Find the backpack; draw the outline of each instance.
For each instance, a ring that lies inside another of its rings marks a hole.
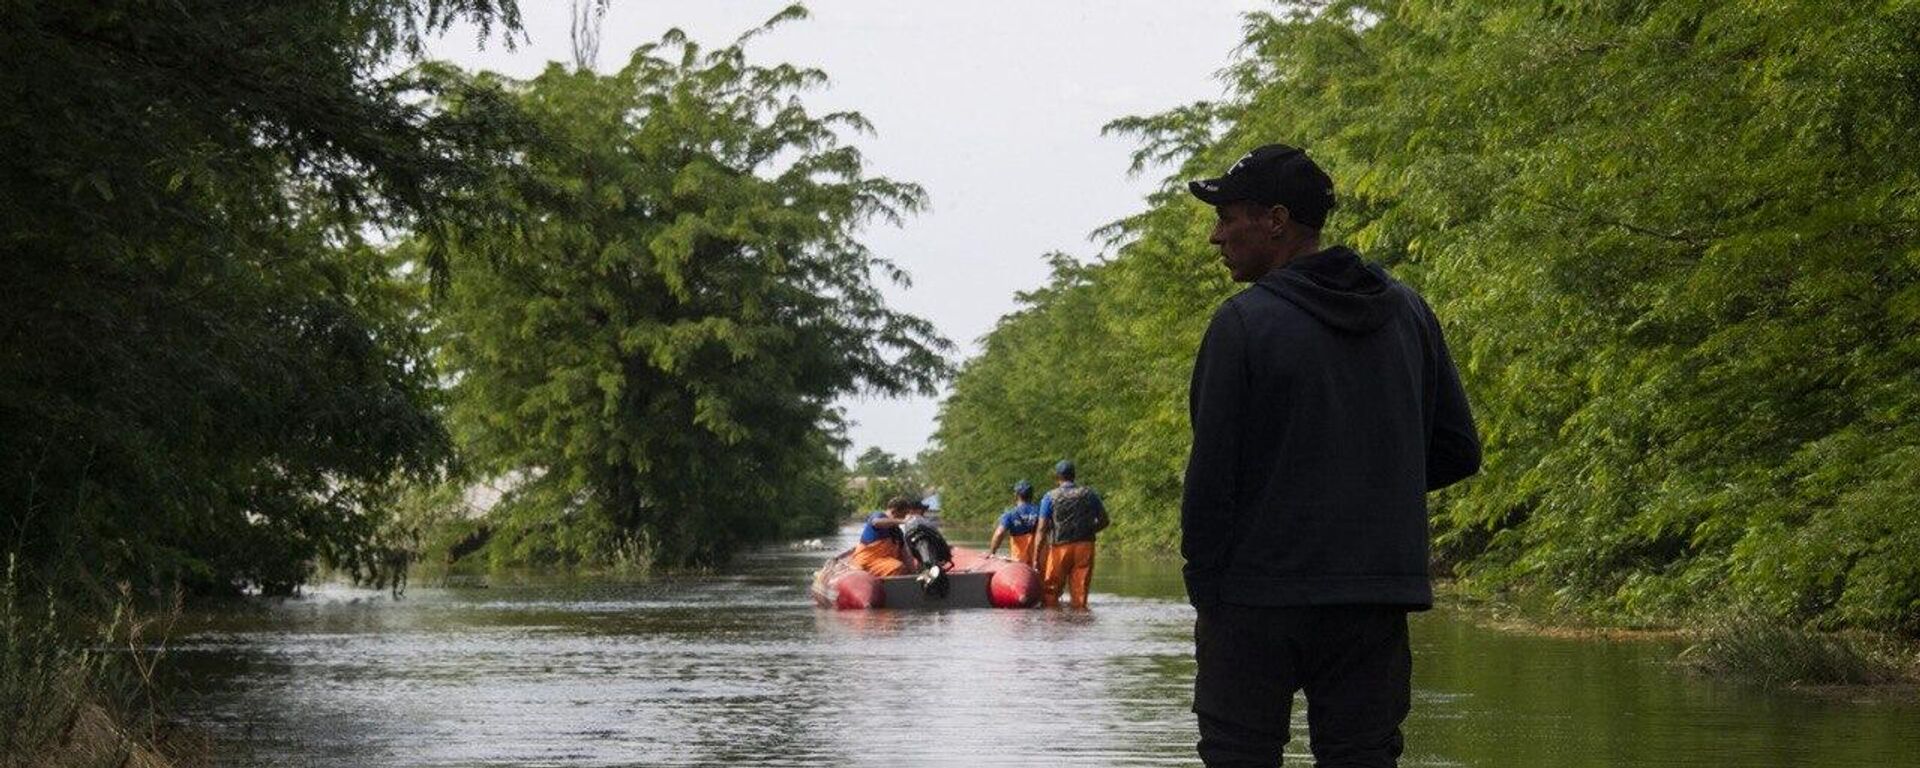
[[[1107,518],[1097,496],[1089,487],[1076,486],[1057,488],[1048,493],[1052,501],[1053,543],[1062,543],[1086,540],[1091,540]]]

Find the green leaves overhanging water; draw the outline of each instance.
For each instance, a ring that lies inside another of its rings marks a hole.
[[[1305,145],[1335,177],[1343,200],[1329,231],[1431,296],[1452,340],[1489,445],[1486,473],[1435,501],[1436,566],[1477,589],[1526,588],[1560,602],[1637,618],[1669,618],[1731,602],[1822,624],[1920,630],[1920,202],[1920,6],[1911,3],[1455,2],[1311,2],[1298,11],[1249,15],[1243,51],[1224,72],[1227,97],[1111,125],[1140,139],[1139,163],[1179,166],[1142,212],[1109,228],[1115,252],[1090,266],[1056,257],[1053,278],[996,327],[943,406],[934,466],[950,510],[996,510],[1011,478],[1038,474],[1055,457],[1072,455],[1117,510],[1113,538],[1126,546],[1173,551],[1186,440],[1186,377],[1208,310],[1233,291],[1206,241],[1206,212],[1174,182],[1216,173],[1249,148],[1273,140]]]

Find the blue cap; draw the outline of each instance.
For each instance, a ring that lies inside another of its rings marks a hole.
[[[1029,481],[1022,479],[1017,482],[1013,487],[1013,491],[1016,495],[1024,497],[1030,495],[1033,490],[1033,486]]]
[[[1072,477],[1075,473],[1075,465],[1071,460],[1063,459],[1054,466],[1054,474],[1066,477]]]

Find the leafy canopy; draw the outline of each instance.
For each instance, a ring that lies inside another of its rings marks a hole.
[[[430,474],[449,446],[435,409],[434,378],[406,292],[395,288],[389,258],[364,242],[368,232],[442,218],[484,152],[479,109],[453,122],[421,106],[421,83],[382,69],[458,19],[513,30],[519,17],[509,0],[357,0],[353,2],[76,2],[30,0],[0,5],[0,244],[0,546],[20,558],[24,581],[105,592],[101,582],[186,583],[203,590],[292,589],[317,557],[355,566],[369,558],[371,524],[362,504],[369,489],[401,473]]]
[[[824,527],[841,514],[840,417],[831,402],[852,392],[929,393],[944,371],[943,342],[924,320],[886,307],[874,277],[905,280],[898,270],[858,242],[858,229],[869,221],[893,221],[923,205],[919,187],[866,174],[861,156],[840,134],[869,128],[856,113],[814,114],[798,96],[826,80],[816,69],[750,63],[744,46],[763,27],[722,48],[705,51],[677,31],[635,51],[626,67],[608,76],[556,66],[527,82],[439,71],[448,92],[487,89],[537,126],[540,140],[517,148],[514,161],[497,169],[481,207],[498,212],[497,224],[455,233],[446,242],[455,270],[436,320],[443,364],[451,377],[455,430],[476,472],[512,479],[492,551],[499,561],[576,562],[622,554],[669,566],[717,564],[742,544]],[[442,107],[457,119],[467,105],[451,100]],[[803,15],[796,6],[770,24]]]
[[[1342,198],[1328,239],[1354,245],[1427,293],[1447,327],[1488,444],[1486,472],[1442,498],[1434,519],[1443,564],[1482,589],[1527,588],[1565,603],[1636,617],[1665,617],[1737,600],[1767,613],[1828,624],[1920,629],[1920,275],[1920,8],[1908,3],[1732,3],[1715,0],[1343,0],[1248,16],[1244,52],[1226,71],[1229,97],[1112,124],[1141,140],[1138,168],[1169,161],[1179,167],[1145,209],[1108,230],[1118,250],[1107,264],[1061,270],[989,335],[982,356],[966,364],[942,410],[936,471],[956,512],[998,504],[990,490],[1059,453],[1082,453],[1082,476],[1111,490],[1119,543],[1171,549],[1185,440],[1185,376],[1209,309],[1232,291],[1206,242],[1206,213],[1176,182],[1216,172],[1249,148],[1276,139],[1305,146],[1335,176]]]

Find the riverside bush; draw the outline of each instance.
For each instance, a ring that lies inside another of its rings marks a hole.
[[[863,157],[843,136],[870,129],[858,112],[812,112],[802,96],[826,81],[821,71],[784,64],[753,64],[745,49],[752,38],[806,13],[796,5],[726,46],[705,49],[677,30],[635,50],[624,67],[607,75],[555,65],[527,81],[434,68],[442,93],[486,95],[438,105],[453,119],[478,119],[469,112],[507,109],[536,130],[532,139],[496,168],[481,206],[498,214],[489,224],[416,240],[400,250],[423,267],[442,244],[453,271],[433,315],[438,363],[451,379],[449,420],[469,470],[484,478],[515,478],[489,515],[489,560],[503,564],[627,563],[632,567],[698,568],[719,565],[742,546],[826,530],[845,515],[844,470],[834,454],[845,433],[835,399],[850,394],[930,394],[946,372],[946,343],[924,319],[888,306],[880,285],[906,276],[856,236],[869,221],[895,221],[925,204],[918,186],[868,174]]]
[[[181,613],[177,600],[169,610],[149,615],[138,612],[130,595],[123,593],[116,607],[104,621],[64,611],[56,594],[24,595],[18,561],[11,558],[0,578],[0,725],[0,768],[20,766],[157,766],[169,764],[160,757],[161,749],[202,762],[207,748],[192,733],[174,729],[171,743],[160,745],[162,714],[154,678],[173,623]]]
[[[1854,633],[1837,633],[1808,630],[1749,613],[1720,618],[1708,624],[1701,638],[1681,654],[1680,661],[1687,666],[1705,672],[1771,685],[1863,685],[1893,683],[1911,677],[1913,670],[1912,660],[1904,657],[1898,646],[1884,638]]]
[[[80,709],[100,672],[101,659],[90,651],[66,641],[58,630],[62,618],[53,600],[46,600],[42,610],[35,610],[23,602],[16,563],[10,560],[0,587],[0,724],[0,757],[0,765],[15,765],[13,756],[35,755],[54,742]]]
[[[1325,239],[1350,244],[1417,287],[1436,305],[1487,444],[1484,473],[1434,498],[1435,565],[1479,590],[1524,589],[1609,616],[1670,617],[1750,598],[1783,623],[1920,633],[1920,153],[1920,7],[1909,3],[1741,3],[1718,0],[1337,0],[1248,15],[1243,52],[1225,71],[1227,97],[1112,123],[1140,140],[1136,167],[1175,167],[1142,211],[1106,229],[1113,252],[1091,264],[1055,256],[1053,274],[992,330],[943,403],[931,466],[952,514],[982,517],[1003,505],[1001,487],[1069,455],[1114,508],[1113,545],[1172,552],[1187,442],[1186,379],[1209,311],[1234,290],[1206,239],[1210,213],[1185,193],[1181,180],[1215,175],[1250,148],[1275,140],[1305,146],[1335,179],[1341,200]]]

